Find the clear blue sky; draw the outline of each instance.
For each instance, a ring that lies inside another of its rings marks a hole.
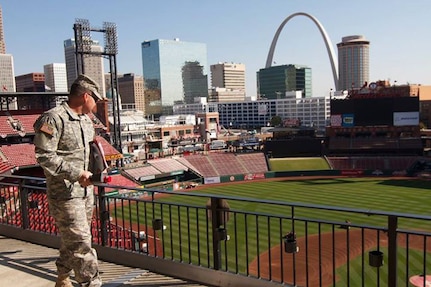
[[[141,43],[146,40],[178,38],[183,41],[207,43],[208,66],[219,62],[235,62],[245,64],[247,92],[249,96],[256,96],[256,72],[264,67],[271,42],[277,29],[283,20],[293,13],[304,12],[316,17],[325,28],[332,42],[334,51],[344,35],[364,35],[370,42],[370,80],[389,80],[398,84],[412,83],[426,85],[431,85],[431,0],[377,0],[348,1],[334,0],[228,0],[207,1],[201,0],[78,0],[70,1],[48,0],[39,1],[21,0],[5,0],[0,3],[2,8],[6,51],[14,56],[15,76],[35,72],[43,72],[43,65],[51,63],[64,62],[63,40],[73,37],[73,26],[76,18],[89,19],[91,27],[102,27],[103,22],[114,22],[117,26],[119,52],[117,56],[118,73],[132,73],[142,75]],[[281,33],[273,60],[278,64],[293,64],[306,65],[312,68],[314,96],[329,95],[330,88],[334,88],[331,68],[324,43],[318,29],[310,19],[299,15],[289,21]],[[95,33],[93,38],[97,39],[99,33]]]

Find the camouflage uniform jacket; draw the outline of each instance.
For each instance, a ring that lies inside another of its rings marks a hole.
[[[40,116],[34,123],[35,136],[34,140],[36,157],[37,161],[43,168],[47,183],[47,193],[49,198],[56,199],[64,199],[76,197],[82,197],[93,194],[93,185],[86,188],[81,187],[78,180],[82,171],[88,170],[90,149],[89,142],[93,140],[95,135],[94,127],[92,122],[88,115],[78,115],[72,111],[66,102],[61,105],[51,109]]]

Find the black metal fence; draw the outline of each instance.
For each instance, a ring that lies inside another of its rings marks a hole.
[[[366,210],[262,200],[205,194],[196,192],[180,192],[158,191],[120,186],[99,185],[97,189],[94,218],[92,226],[93,240],[96,245],[119,251],[124,262],[137,266],[141,265],[167,275],[178,275],[178,270],[194,269],[194,273],[182,271],[181,277],[218,286],[411,286],[411,281],[423,279],[419,286],[429,286],[425,275],[431,272],[431,249],[430,216],[382,212],[374,210]],[[57,230],[49,212],[43,179],[17,176],[4,176],[0,186],[0,234],[6,235],[3,227],[19,228],[21,232],[31,231],[57,237]],[[198,276],[196,270],[213,272],[216,276]],[[364,219],[351,222],[344,218],[351,218],[354,213]],[[248,206],[259,204],[258,212],[249,211]],[[165,267],[167,262],[177,267],[176,271]],[[141,262],[153,259],[151,266]],[[112,256],[109,260],[115,263],[116,257]],[[107,188],[118,192],[104,192]],[[232,283],[234,279],[245,284]]]

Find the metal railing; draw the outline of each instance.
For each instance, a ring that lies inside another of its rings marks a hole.
[[[93,229],[93,241],[100,250],[100,257],[116,263],[145,268],[153,271],[216,286],[409,286],[409,279],[415,275],[421,277],[431,272],[431,236],[429,225],[431,216],[387,212],[267,200],[261,200],[192,192],[170,192],[101,184],[97,187]],[[30,232],[25,239],[44,244],[57,235],[57,230],[49,214],[43,179],[17,176],[4,176],[0,186],[0,235],[15,235]],[[104,192],[108,188],[116,192]],[[310,217],[318,211],[319,216]],[[356,218],[351,223],[347,218]],[[428,286],[425,279],[422,286]]]

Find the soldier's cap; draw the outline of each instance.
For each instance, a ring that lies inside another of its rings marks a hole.
[[[95,81],[91,78],[88,76],[84,74],[82,74],[78,76],[78,77],[74,82],[73,84],[75,84],[85,88],[91,91],[95,97],[99,100],[103,100],[105,98],[101,96],[99,92],[99,86],[96,81]]]

